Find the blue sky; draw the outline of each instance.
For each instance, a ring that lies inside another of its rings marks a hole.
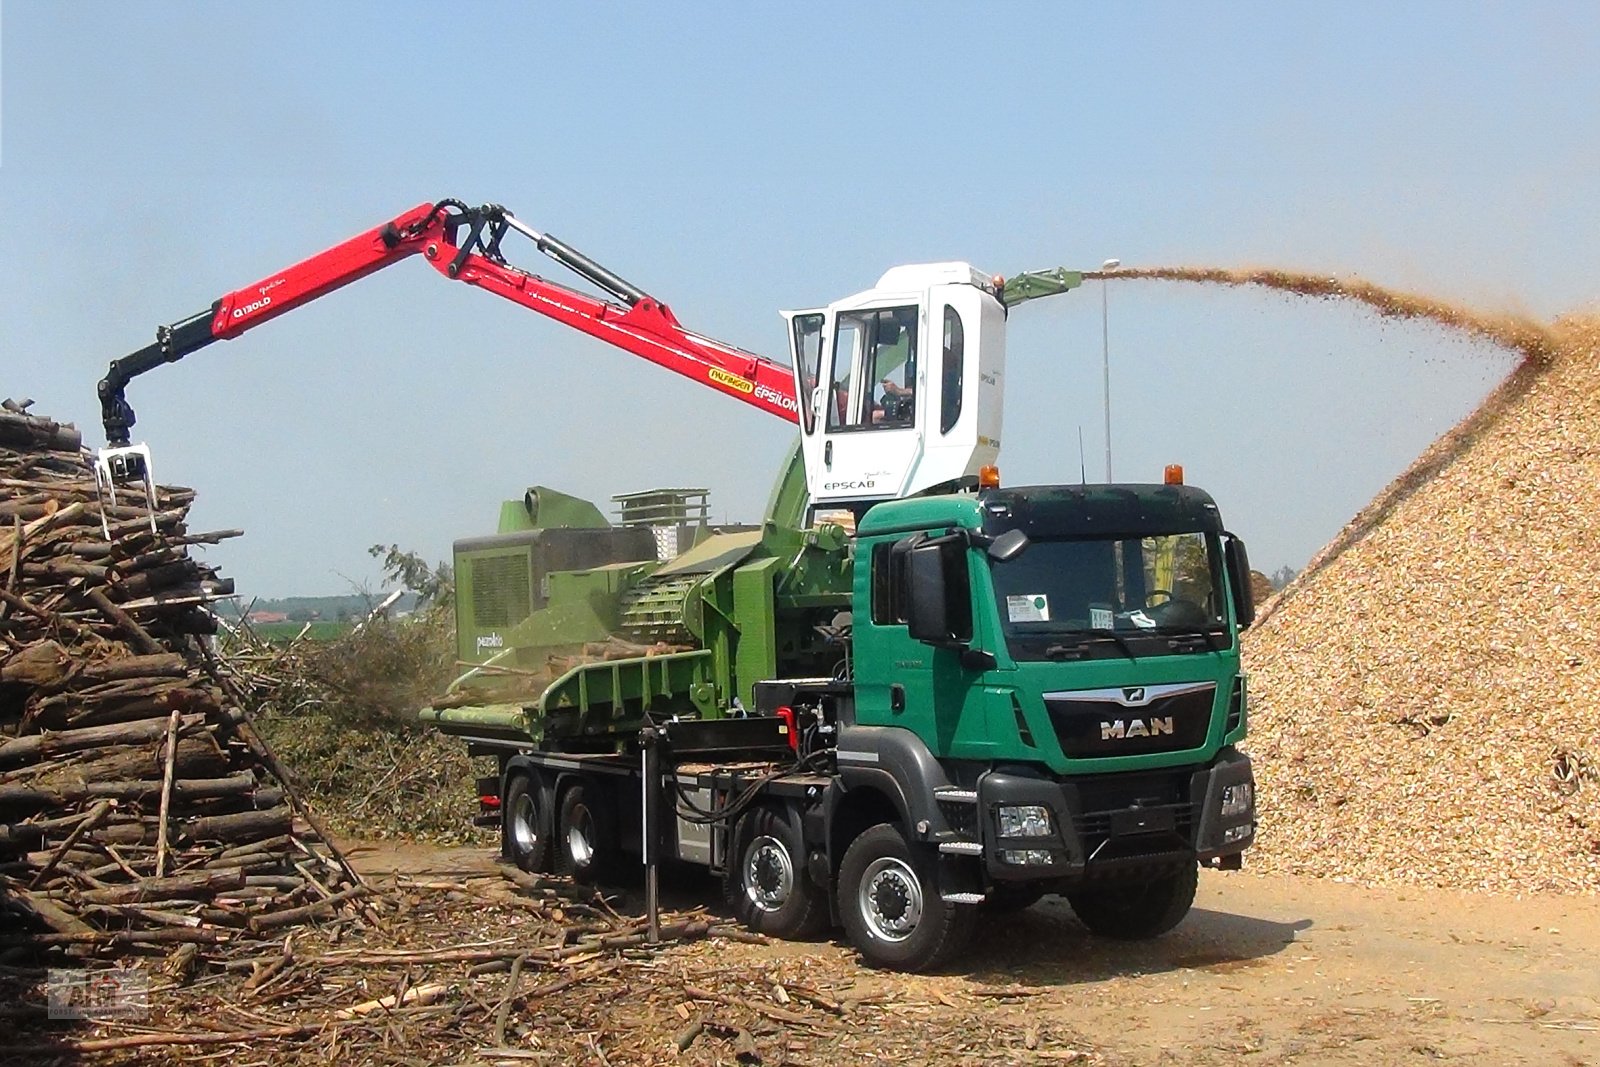
[[[0,268],[0,394],[29,396],[100,443],[94,386],[108,363],[230,291],[431,198],[500,202],[665,300],[689,327],[782,358],[781,308],[812,306],[868,287],[894,263],[961,258],[998,274],[1045,266],[1270,265],[1342,273],[1544,318],[1597,306],[1600,182],[1600,8],[1586,4],[732,4],[82,4],[0,1],[0,191],[12,212]],[[777,421],[410,262],[142,378],[129,389],[162,479],[198,488],[194,525],[249,531],[210,556],[250,594],[313,594],[377,582],[364,547],[383,540],[445,559],[452,539],[491,531],[499,501],[536,482],[599,499],[660,484],[709,486],[719,516],[755,517],[791,436]],[[1300,565],[1389,480],[1501,379],[1510,358],[1421,326],[1381,323],[1360,310],[1260,293],[1125,282],[1109,288],[1114,462],[1119,478],[1153,480],[1172,461],[1215,494],[1261,569]],[[1003,472],[1008,483],[1077,480],[1081,428],[1090,476],[1103,468],[1099,288],[1025,306],[1012,316]]]

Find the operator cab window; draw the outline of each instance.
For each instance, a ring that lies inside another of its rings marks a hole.
[[[833,395],[828,406],[829,429],[891,429],[912,427],[915,417],[918,308],[913,306],[840,313],[836,319],[835,336]]]
[[[808,434],[813,432],[823,394],[818,391],[819,373],[822,351],[822,332],[824,316],[820,314],[796,315],[792,321],[794,350],[801,369],[801,381],[804,385],[802,395],[798,397],[803,429]]]
[[[961,317],[954,307],[945,306],[943,316],[943,340],[941,386],[941,433],[948,434],[959,420],[962,407],[963,393],[964,332]]]

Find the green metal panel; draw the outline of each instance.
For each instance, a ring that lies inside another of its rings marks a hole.
[[[529,705],[530,733],[537,725],[546,739],[563,738],[613,742],[619,749],[627,746],[649,715],[696,714],[711,718],[716,709],[702,706],[707,671],[712,667],[710,651],[695,651],[598,662],[577,666],[553,682],[535,704]]]
[[[557,528],[608,528],[610,524],[598,507],[590,502],[541,485],[528,488],[523,499],[502,502],[497,533],[509,533],[527,530]]]
[[[764,523],[777,527],[797,529],[802,527],[809,502],[805,470],[800,441],[797,437],[775,484],[766,507]]]
[[[554,572],[548,575],[549,589],[548,607],[531,614],[507,635],[507,643],[518,648],[541,648],[605,640],[618,628],[618,601],[622,593],[650,575],[657,565],[653,563],[619,563],[582,571]]]
[[[1024,272],[1006,280],[1000,295],[1001,302],[1008,308],[1031,299],[1064,293],[1081,285],[1083,280],[1082,272],[1061,268]]]
[[[735,676],[738,695],[747,707],[754,708],[753,686],[756,681],[777,677],[776,614],[775,584],[781,569],[781,560],[768,558],[741,566],[733,575],[734,614],[738,622],[738,641],[735,659]]]

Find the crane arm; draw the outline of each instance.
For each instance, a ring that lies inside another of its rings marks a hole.
[[[418,252],[446,277],[482,288],[794,423],[799,417],[791,369],[764,357],[685,330],[666,305],[554,237],[530,229],[498,204],[472,208],[454,199],[421,205],[277,273],[219,298],[208,310],[159,329],[155,342],[112,363],[98,387],[107,442],[114,449],[127,447],[136,417],[124,393],[131,379],[219,340],[226,340]],[[609,293],[618,302],[606,301],[509,265],[499,246],[510,230],[531,238],[540,252]],[[143,470],[129,469],[127,477],[139,476]]]

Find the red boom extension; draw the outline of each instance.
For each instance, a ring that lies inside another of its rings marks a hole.
[[[107,441],[114,448],[127,446],[135,416],[123,393],[130,379],[215,341],[228,339],[418,252],[446,277],[473,285],[519,304],[791,422],[799,421],[791,368],[758,355],[684,330],[667,306],[555,238],[533,231],[496,204],[471,209],[455,199],[423,204],[269,277],[219,298],[208,311],[158,330],[156,342],[113,363],[98,387]],[[612,295],[620,304],[589,295],[508,265],[499,249],[503,238],[512,228],[533,240],[538,250]],[[141,464],[117,468],[118,482],[144,476]]]

